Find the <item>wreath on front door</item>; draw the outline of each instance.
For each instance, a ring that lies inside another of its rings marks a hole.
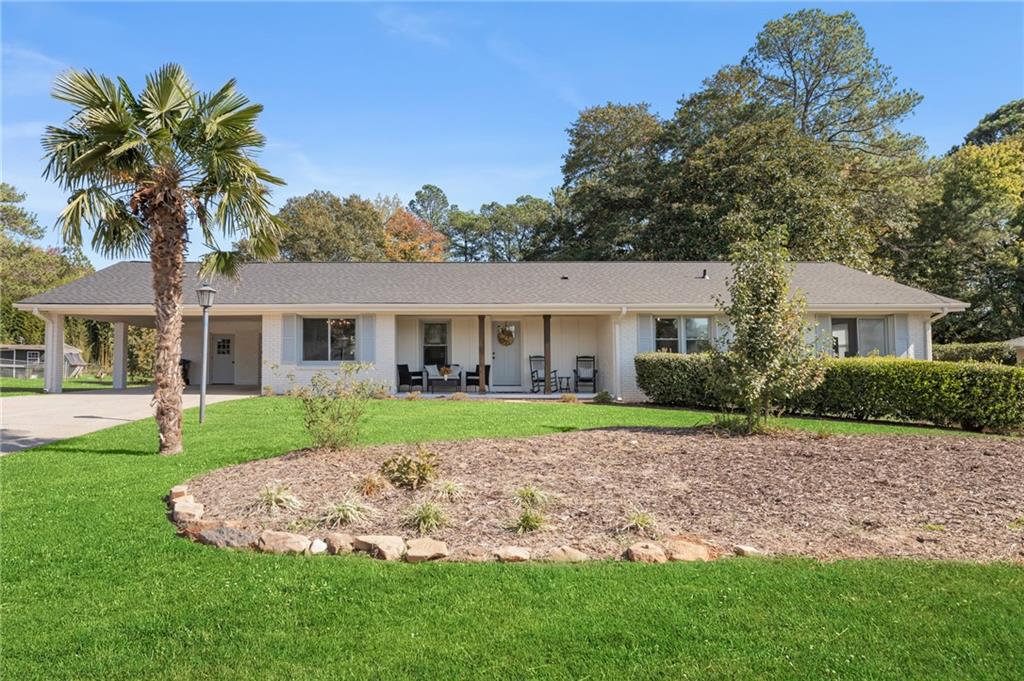
[[[505,346],[511,346],[515,339],[514,329],[506,325],[499,328],[497,332],[497,339],[500,345]]]

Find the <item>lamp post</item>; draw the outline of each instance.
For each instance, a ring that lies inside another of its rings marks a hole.
[[[196,290],[198,301],[203,311],[202,369],[201,374],[199,423],[203,423],[205,419],[205,411],[208,361],[209,319],[209,309],[213,304],[216,291],[208,282],[204,282]]]

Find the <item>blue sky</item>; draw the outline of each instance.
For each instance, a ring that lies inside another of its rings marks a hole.
[[[140,84],[147,72],[170,60],[183,64],[199,87],[213,89],[235,76],[242,90],[266,109],[259,125],[270,141],[261,159],[289,185],[274,192],[277,201],[318,188],[341,194],[399,194],[405,201],[424,183],[438,184],[464,209],[490,201],[511,201],[523,193],[544,196],[560,181],[560,161],[566,147],[565,131],[581,108],[608,102],[648,102],[659,115],[670,116],[680,95],[696,90],[704,77],[742,57],[765,21],[807,5],[774,3],[670,4],[202,4],[2,4],[2,178],[29,193],[28,205],[49,227],[66,198],[41,178],[39,136],[45,124],[62,122],[69,110],[48,96],[54,74],[68,67],[89,68]],[[1024,3],[871,3],[850,5],[822,4],[827,11],[854,10],[882,62],[891,65],[901,84],[924,94],[924,101],[904,128],[924,136],[934,154],[948,150],[985,114],[1008,100],[1024,96]],[[97,267],[107,262],[89,251]]]

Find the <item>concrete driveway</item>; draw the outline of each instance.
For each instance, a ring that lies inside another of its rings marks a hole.
[[[131,421],[153,417],[152,387],[121,390],[102,390],[0,398],[0,455],[88,433]],[[208,388],[207,405],[256,395],[255,390],[218,386]],[[198,388],[189,388],[183,396],[184,408],[196,407],[199,403]]]

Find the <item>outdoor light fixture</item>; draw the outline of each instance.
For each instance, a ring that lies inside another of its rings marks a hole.
[[[208,282],[204,282],[196,290],[198,302],[203,311],[203,333],[202,356],[202,366],[200,388],[200,400],[199,423],[203,423],[205,419],[205,409],[208,363],[209,317],[209,308],[213,306],[216,291]]]

